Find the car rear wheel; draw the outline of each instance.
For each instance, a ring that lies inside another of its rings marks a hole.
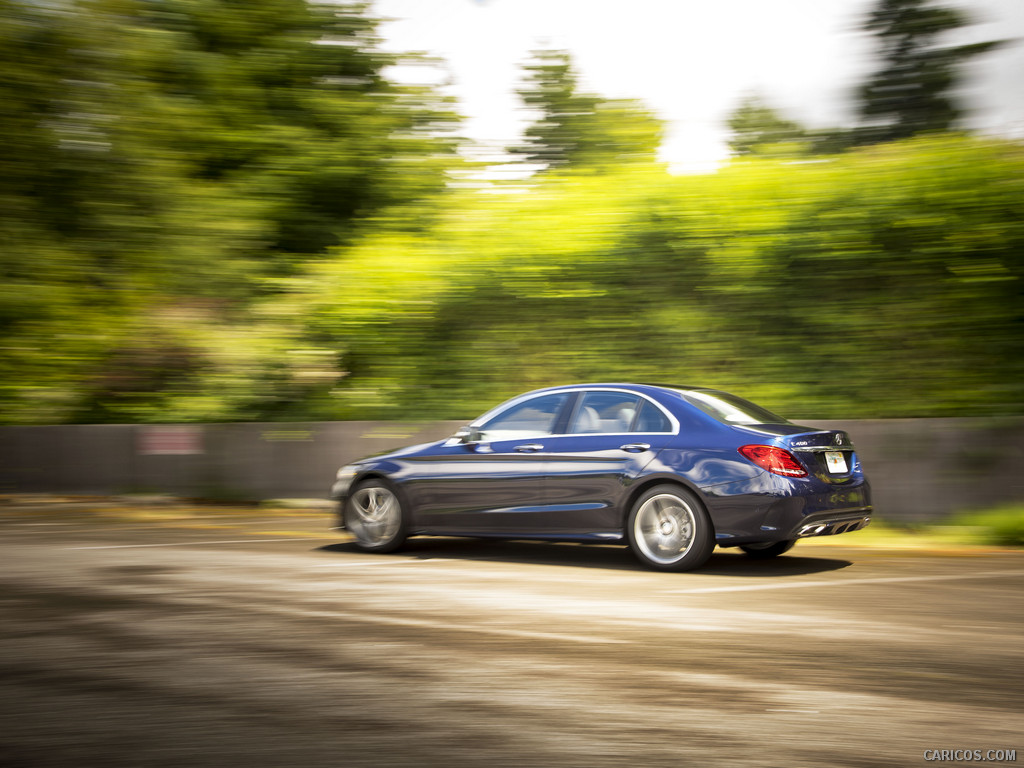
[[[384,553],[397,550],[407,539],[406,516],[397,493],[388,485],[380,480],[371,479],[360,484],[352,491],[345,505],[345,526],[355,538],[356,546],[363,550]]]
[[[702,505],[693,494],[675,485],[660,485],[646,491],[635,502],[627,522],[627,536],[631,549],[640,561],[654,569],[668,571],[682,571],[694,569],[704,564],[710,556],[715,544],[712,525]]]
[[[796,540],[787,540],[783,541],[759,543],[744,545],[739,546],[749,557],[756,559],[768,559],[776,557],[789,551],[795,544]]]

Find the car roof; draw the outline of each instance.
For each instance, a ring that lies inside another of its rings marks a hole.
[[[582,383],[562,385],[538,389],[526,394],[585,389],[627,389],[650,394],[657,392],[670,393],[693,391],[713,392],[718,391],[712,388],[695,386],[626,382],[587,382]]]

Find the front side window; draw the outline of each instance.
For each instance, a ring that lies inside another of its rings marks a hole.
[[[487,422],[480,427],[482,438],[487,441],[510,440],[545,436],[552,434],[560,412],[570,394],[563,392],[544,395],[521,402],[504,411]]]
[[[639,396],[623,392],[588,392],[584,394],[576,411],[569,431],[573,434],[595,434],[626,433],[630,431],[635,420],[640,400]]]

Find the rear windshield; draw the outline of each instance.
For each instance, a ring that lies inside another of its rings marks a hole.
[[[685,400],[707,414],[724,423],[745,425],[762,424],[789,424],[788,420],[740,397],[723,392],[710,391],[684,391],[680,393]]]

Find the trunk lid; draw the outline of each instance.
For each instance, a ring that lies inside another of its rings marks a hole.
[[[743,431],[759,436],[766,444],[776,445],[789,451],[812,475],[829,482],[840,483],[849,481],[858,470],[855,449],[849,436],[844,430],[824,430],[793,424],[758,424],[739,427]]]
[[[854,446],[848,434],[842,430],[810,430],[781,436],[778,444],[791,452],[814,475],[831,482],[846,482],[855,473],[857,461]]]

